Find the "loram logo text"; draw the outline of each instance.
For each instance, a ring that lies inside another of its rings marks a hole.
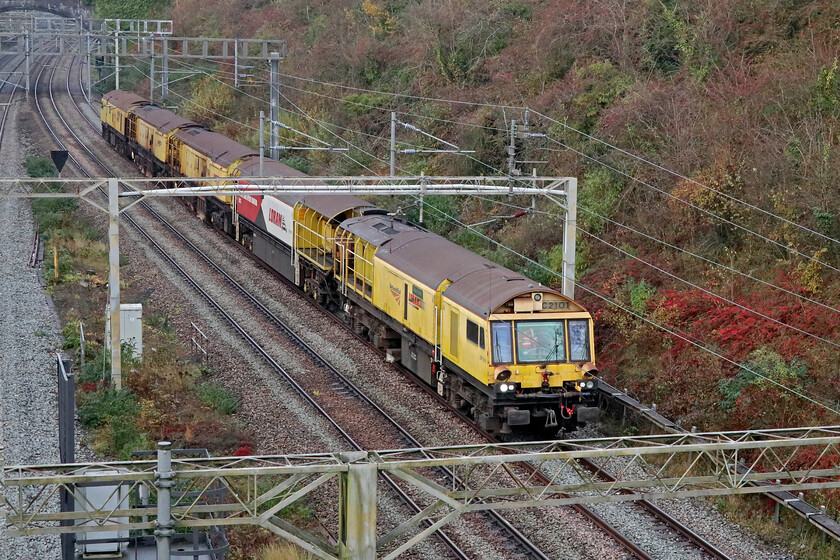
[[[400,300],[401,292],[399,288],[394,286],[395,285],[391,284],[389,286],[391,295],[394,297],[398,304],[399,304]]]
[[[254,205],[254,206],[258,206],[260,205],[259,201],[256,197],[249,195],[240,195],[241,198]]]
[[[284,232],[287,230],[285,223],[283,219],[283,215],[279,212],[273,209],[269,209],[269,221],[274,224],[281,228]]]

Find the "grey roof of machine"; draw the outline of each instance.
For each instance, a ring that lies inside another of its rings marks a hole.
[[[325,216],[332,218],[354,208],[371,208],[372,204],[360,198],[350,195],[335,195],[319,194],[315,195],[293,193],[271,195],[291,205],[299,202]],[[263,165],[263,174],[267,177],[306,177],[306,174],[275,160],[265,158]],[[243,177],[251,176],[255,177],[259,176],[259,156],[252,158],[247,158],[239,167]],[[291,184],[291,181],[278,180],[277,184]],[[324,184],[318,181],[312,184]]]
[[[422,233],[426,233],[414,226],[394,219],[388,216],[380,214],[371,214],[349,219],[341,223],[341,227],[366,241],[371,244],[379,247],[392,241],[396,235],[402,232],[413,233],[417,232]]]
[[[535,291],[558,293],[553,290],[497,264],[435,234],[381,215],[369,215],[345,221],[342,227],[371,243],[380,247],[376,254],[382,260],[434,290],[446,279],[453,283],[445,290],[446,297],[480,316],[487,317],[492,311],[515,297]]]
[[[115,90],[104,95],[103,99],[118,108],[127,111],[132,107],[149,105],[149,101],[141,96],[131,92],[119,90]]]
[[[370,203],[356,196],[343,194],[337,195],[327,195],[323,194],[309,195],[302,195],[301,203],[306,206],[329,218],[333,218],[349,210],[357,208],[367,208],[374,206]]]
[[[252,155],[259,155],[256,151],[221,134],[198,128],[189,128],[175,132],[175,136],[191,147],[203,154],[209,156],[213,161],[226,167],[237,160]]]
[[[167,134],[176,128],[197,127],[201,126],[169,110],[151,105],[146,105],[141,107],[135,108],[132,112],[139,118],[148,123],[163,134]]]

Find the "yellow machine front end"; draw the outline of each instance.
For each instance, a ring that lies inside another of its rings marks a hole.
[[[581,390],[569,383],[583,378],[584,366],[594,369],[594,335],[591,315],[571,301],[551,293],[536,293],[514,300],[514,305],[501,308],[490,315],[489,319],[478,316],[444,297],[441,309],[441,345],[443,356],[488,387],[503,380],[523,392],[565,389]]]

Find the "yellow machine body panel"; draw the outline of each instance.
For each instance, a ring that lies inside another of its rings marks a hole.
[[[170,161],[168,157],[170,152],[169,145],[175,130],[168,134],[164,134],[153,128],[152,137],[151,149],[155,158],[159,161],[166,162]]]
[[[373,304],[398,322],[429,343],[434,344],[436,332],[435,290],[418,282],[380,259],[374,256],[374,275]]]
[[[156,128],[141,119],[136,119],[136,140],[139,146],[153,152],[154,143],[154,139],[156,132]]]
[[[493,370],[489,367],[490,359],[488,332],[486,320],[446,298],[444,292],[440,314],[440,343],[442,356],[450,361],[475,378],[482,384],[488,384],[493,382],[487,374]],[[466,335],[468,328],[476,336],[468,339]]]
[[[100,119],[121,134],[126,135],[126,112],[116,107],[103,99]]]

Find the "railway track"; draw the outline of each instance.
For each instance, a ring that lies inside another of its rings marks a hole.
[[[5,138],[6,123],[11,110],[12,105],[16,94],[18,90],[23,77],[19,77],[16,83],[10,83],[12,86],[8,99],[3,103],[3,114],[0,120],[0,147],[2,147],[2,143]],[[10,72],[13,73],[23,64],[23,58]],[[14,63],[14,57],[8,57],[11,63]],[[4,89],[7,83],[3,83],[0,89]]]
[[[655,524],[669,528],[682,538],[686,544],[705,556],[721,560],[731,560],[727,554],[652,503],[646,500],[633,501],[650,516]],[[582,505],[570,506],[602,528],[624,546],[626,550],[636,558],[652,558],[645,550],[613,527],[590,508]],[[597,474],[604,481],[614,482],[615,478],[591,461],[583,459],[577,461],[585,468]],[[502,443],[504,442],[477,426],[465,415],[458,412],[472,428],[489,442]],[[415,384],[434,398],[445,404],[446,400],[429,387],[417,379],[409,372],[404,372]],[[534,466],[528,466],[531,475],[543,484],[549,484],[552,478]],[[626,494],[633,494],[628,490]],[[373,350],[376,348],[370,345]]]
[[[378,406],[316,350],[240,285],[208,256],[191,242],[147,204],[141,202],[141,207],[159,222],[171,235],[175,237],[226,281],[228,285],[255,308],[277,329],[321,368],[330,373],[347,393],[377,412],[387,424],[397,431],[405,447],[422,447],[421,443],[415,439],[394,419]],[[302,386],[288,370],[278,363],[262,345],[243,328],[239,322],[181,266],[157,240],[128,215],[123,216],[129,222],[217,313],[225,319],[251,347],[339,432],[346,441],[356,450],[363,450],[363,446],[312,396],[312,390]],[[536,545],[496,513],[492,511],[490,519],[506,538],[515,543],[518,550],[512,557],[546,560],[550,559]],[[91,151],[87,148],[61,116],[50,87],[50,98],[55,112],[67,131],[84,150],[87,158],[95,162],[107,175],[113,175],[110,169]],[[390,476],[384,476],[386,483],[415,513],[422,509]],[[457,558],[470,558],[445,532],[438,530],[435,534]],[[72,153],[70,158],[82,173],[88,174],[85,167]],[[53,130],[54,139],[63,146],[65,145]],[[68,72],[67,87],[71,99],[70,76]],[[83,110],[73,100],[77,110],[84,116]],[[44,118],[44,112],[39,103],[39,110]],[[39,73],[36,90],[41,77]]]
[[[651,431],[659,430],[665,433],[689,433],[679,424],[672,421],[656,411],[655,405],[650,407],[646,406],[625,392],[621,391],[602,381],[599,387],[601,399],[611,405],[617,406],[622,409],[622,422],[628,410],[642,419],[649,425]],[[840,523],[821,509],[807,502],[790,492],[785,491],[779,492],[768,491],[765,495],[777,503],[777,507],[783,506],[790,509],[805,521],[813,525],[827,536],[840,541]]]
[[[147,210],[154,213],[157,219],[175,236],[180,237],[188,248],[221,276],[226,278],[226,282],[245,299],[302,351],[323,368],[331,373],[348,394],[376,410],[399,432],[402,440],[412,447],[422,447],[421,443],[413,438],[410,434],[348,379],[291,329],[275,316],[196,246],[184,237],[173,227],[155,212],[147,206]],[[645,507],[663,523],[684,535],[706,554],[714,558],[729,558],[669,517],[649,503],[650,508]],[[650,558],[645,552],[620,534],[587,508],[577,509],[600,526],[625,548],[630,555],[639,558]],[[133,224],[141,233],[190,283],[197,292],[204,292],[198,283],[190,279],[177,263],[168,257],[162,247],[137,225]],[[243,338],[256,347],[258,343],[251,338],[216,302],[211,303],[237,330]],[[297,389],[301,395],[323,414],[329,418],[329,414],[296,383],[286,372],[287,378]],[[494,520],[512,538],[518,541],[521,547],[524,541],[514,536],[516,530],[506,522]],[[68,94],[79,112],[98,134],[98,128],[89,121],[73,98],[70,86],[70,75],[68,71],[67,82]],[[548,558],[535,547],[522,546],[527,552],[527,557]],[[85,147],[89,155],[107,174],[112,175],[109,169],[89,150]],[[269,363],[274,362],[273,367],[283,369],[263,350],[258,350]],[[354,440],[334,420],[330,419],[338,430],[346,435],[349,442]],[[72,131],[62,117],[64,125],[80,145],[84,145]],[[49,92],[56,112],[61,119],[59,111],[52,96],[52,87]],[[421,384],[432,395],[439,398],[432,390]],[[205,293],[204,298],[211,302],[212,298]],[[353,442],[354,448],[361,449],[357,442]],[[81,169],[79,162],[73,157],[74,163]],[[546,477],[540,473],[535,473],[539,477]],[[482,436],[490,438],[489,433]]]

